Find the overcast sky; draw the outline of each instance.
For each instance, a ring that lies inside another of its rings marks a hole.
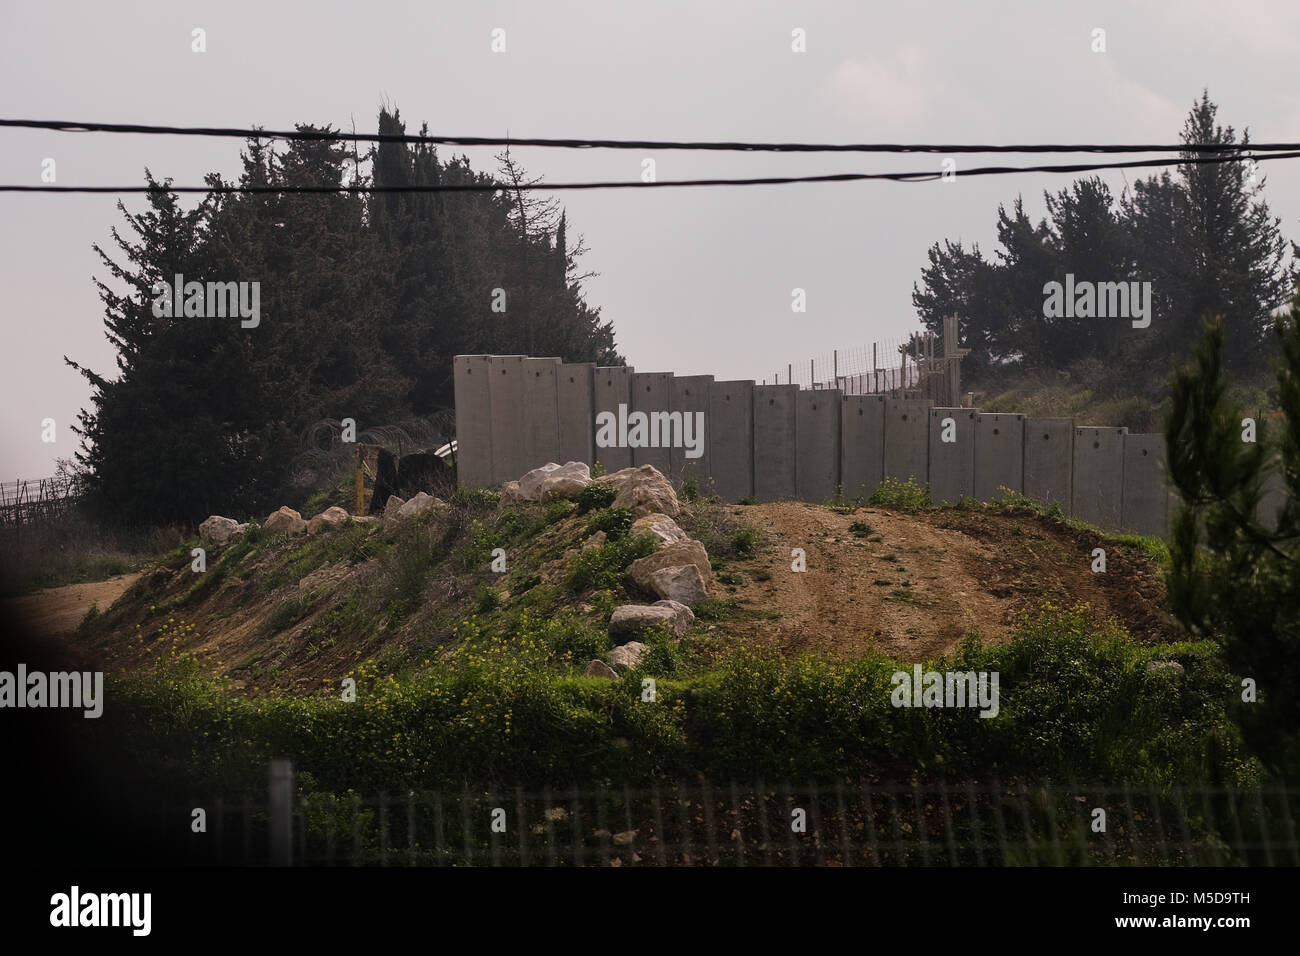
[[[1300,141],[1300,3],[1262,0],[1245,5],[1187,0],[1142,3],[940,2],[922,4],[827,2],[367,2],[72,3],[6,0],[0,19],[0,117],[283,128],[302,121],[374,131],[379,105],[396,104],[412,133],[426,120],[434,134],[539,137],[995,143],[1176,142],[1187,112],[1205,86],[1220,107],[1219,120],[1262,141]],[[1042,191],[1068,186],[1070,176],[1025,175],[928,184],[863,183],[562,193],[571,229],[587,239],[588,298],[614,323],[619,348],[639,370],[761,379],[793,362],[904,335],[917,326],[910,296],[932,242],[949,237],[995,249],[995,208],[1022,193],[1035,220],[1043,213]],[[69,428],[90,392],[62,355],[109,375],[116,371],[91,276],[105,274],[91,247],[123,222],[112,195],[0,195],[0,269],[5,347],[0,350],[0,480],[46,476],[76,445]],[[140,185],[144,170],[193,186],[210,170],[236,178],[242,141],[41,132],[0,129],[0,183],[38,184],[43,158],[56,159],[58,184]],[[799,157],[673,152],[656,154],[658,179],[937,168],[938,157],[828,155]],[[551,181],[640,178],[642,153],[519,149],[525,167]],[[1264,162],[1265,194],[1288,239],[1300,239],[1300,161]],[[490,169],[495,148],[465,149],[476,168]],[[807,314],[790,311],[794,287],[806,289]],[[206,30],[207,52],[191,52],[191,30]],[[506,53],[491,52],[492,29],[506,30]],[[57,442],[41,443],[44,418],[55,418]],[[1106,29],[1106,53],[1092,53],[1092,30]],[[806,30],[806,53],[790,49],[795,28]],[[1106,177],[1117,194],[1126,180],[1118,173]]]

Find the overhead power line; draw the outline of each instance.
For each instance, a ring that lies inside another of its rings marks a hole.
[[[340,131],[312,130],[279,131],[222,127],[189,127],[52,120],[0,119],[0,127],[39,129],[63,132],[86,132],[240,138],[247,139],[319,140],[469,146],[502,146],[583,149],[678,150],[807,153],[823,152],[968,154],[973,153],[1102,153],[1192,152],[1201,153],[1285,152],[1300,150],[1300,143],[1218,144],[1050,144],[977,145],[969,144],[858,144],[770,143],[733,141],[694,141],[446,136],[407,134],[351,133]]]
[[[181,194],[258,194],[409,193],[588,190],[593,189],[638,189],[707,186],[742,186],[882,180],[900,182],[930,182],[945,178],[942,171],[927,170],[895,173],[848,173],[732,179],[722,178],[652,181],[624,181],[510,184],[498,183],[368,186],[349,185],[327,186],[148,186],[63,186],[50,184],[28,185],[0,185],[0,192],[19,193],[145,193],[157,191]],[[1212,164],[1244,161],[1243,156],[1199,156],[1188,158],[1167,158],[1121,162],[1024,166],[987,166],[952,172],[957,178],[1035,172],[1064,173],[1191,164]],[[1300,158],[1300,151],[1268,153],[1254,158],[1259,161]]]

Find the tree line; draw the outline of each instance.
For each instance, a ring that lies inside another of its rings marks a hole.
[[[1195,165],[1195,151],[1183,150],[1178,170],[1138,179],[1117,198],[1100,177],[1083,178],[1055,193],[1044,193],[1047,216],[1034,223],[1019,196],[1009,209],[998,206],[996,252],[990,259],[978,247],[948,240],[933,245],[912,298],[922,323],[939,334],[946,314],[960,315],[962,344],[972,350],[962,369],[974,380],[985,382],[1007,370],[1060,369],[1085,356],[1158,382],[1195,347],[1204,318],[1220,317],[1225,325],[1225,371],[1241,378],[1258,378],[1267,372],[1269,355],[1277,350],[1272,321],[1300,280],[1295,258],[1287,265],[1287,244],[1262,195],[1264,174],[1247,161]],[[1145,329],[1119,318],[1082,315],[1045,307],[1047,283],[1064,282],[1067,274],[1085,282],[1149,283],[1153,320]],[[1247,155],[1250,138],[1216,122],[1217,108],[1205,91],[1190,111],[1180,135],[1182,144],[1235,144]]]
[[[147,206],[135,213],[118,203],[127,228],[112,230],[112,247],[94,246],[109,275],[95,280],[103,304],[106,335],[116,350],[117,375],[103,375],[64,357],[92,385],[91,406],[80,413],[78,467],[90,498],[123,522],[192,523],[213,513],[254,514],[282,503],[289,468],[313,422],[353,418],[362,429],[426,416],[453,405],[452,356],[461,353],[523,353],[621,365],[612,327],[586,299],[578,260],[586,251],[557,202],[518,188],[533,181],[506,149],[494,174],[474,170],[466,157],[441,158],[431,145],[384,142],[365,152],[331,137],[276,143],[248,140],[236,184],[209,173],[205,185],[274,187],[266,193],[209,193],[190,209],[146,168]],[[186,282],[258,282],[260,317],[254,328],[228,317],[186,316],[179,303],[160,318],[155,307],[161,287],[171,287],[177,274]],[[499,186],[496,191],[445,193],[290,193],[295,187],[349,184],[390,186],[476,183]],[[380,134],[405,134],[399,110],[379,113]],[[337,133],[329,127],[297,125],[298,131]]]

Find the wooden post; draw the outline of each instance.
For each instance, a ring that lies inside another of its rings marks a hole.
[[[356,448],[354,481],[355,485],[355,514],[361,517],[364,513],[363,457],[361,445],[359,443]]]

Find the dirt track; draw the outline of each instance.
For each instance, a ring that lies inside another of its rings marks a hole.
[[[102,613],[140,577],[138,572],[99,582],[91,582],[47,589],[17,598],[5,599],[2,603],[4,617],[25,632],[33,636],[63,637],[75,632],[86,612],[94,603]]]
[[[764,530],[769,540],[756,561],[735,564],[745,580],[734,592],[749,609],[779,613],[775,620],[746,622],[736,629],[758,643],[774,643],[786,650],[855,654],[871,647],[906,659],[919,660],[945,652],[973,628],[994,642],[1008,637],[1020,615],[1050,600],[1065,606],[1085,601],[1099,618],[1115,617],[1138,639],[1160,639],[1170,633],[1163,589],[1149,563],[1111,548],[1107,574],[1093,574],[1089,555],[1096,542],[1090,532],[1078,532],[1029,512],[1014,516],[952,510],[912,514],[863,507],[849,516],[827,508],[794,503],[771,503],[742,508],[744,520]],[[807,572],[791,572],[791,549],[805,549]],[[866,523],[871,533],[860,537],[848,529],[856,522]],[[762,567],[771,579],[758,581],[752,572]]]

